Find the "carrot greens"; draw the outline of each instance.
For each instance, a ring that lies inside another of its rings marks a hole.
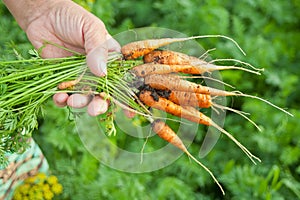
[[[58,58],[46,59],[40,58],[37,52],[33,50],[30,52],[33,58],[25,59],[18,54],[18,60],[6,61],[0,61],[0,154],[0,165],[4,164],[6,160],[5,153],[20,153],[27,149],[31,137],[34,130],[38,128],[38,117],[42,114],[43,108],[43,104],[56,93],[61,92],[78,93],[87,93],[94,95],[104,92],[116,98],[122,103],[126,104],[136,110],[145,113],[144,109],[134,101],[133,93],[130,90],[127,82],[123,78],[123,74],[134,66],[140,63],[139,61],[124,61],[120,60],[122,54],[116,53],[110,53],[108,61],[108,75],[104,77],[96,77],[89,72],[86,63],[85,56],[76,56],[64,58]],[[83,75],[77,86],[71,89],[67,88],[60,91],[57,87],[59,83],[78,79],[79,75]],[[106,119],[113,123],[113,118]],[[86,86],[91,89],[85,90]]]

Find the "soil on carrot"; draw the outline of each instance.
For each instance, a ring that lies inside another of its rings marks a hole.
[[[158,101],[160,96],[161,97],[168,99],[171,93],[171,90],[163,90],[155,89],[150,86],[146,84],[143,85],[138,88],[139,92],[137,94],[138,97],[140,93],[144,91],[148,91],[151,92],[151,98],[152,96],[154,100],[157,101]]]

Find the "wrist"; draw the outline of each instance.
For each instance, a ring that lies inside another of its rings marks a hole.
[[[55,5],[55,4],[60,3],[66,1],[71,1],[69,0],[54,0],[48,1],[50,0],[25,0],[19,1],[21,0],[3,0],[4,3],[14,17],[17,22],[21,28],[25,31],[32,21],[33,21],[43,15]]]

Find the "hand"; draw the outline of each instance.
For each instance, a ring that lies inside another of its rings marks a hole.
[[[55,43],[77,52],[87,55],[87,63],[92,73],[98,76],[102,76],[106,75],[106,63],[109,51],[120,51],[120,46],[108,33],[103,22],[92,14],[72,1],[66,0],[56,0],[51,2],[43,0],[34,0],[34,4],[36,11],[31,11],[30,15],[23,10],[19,2],[5,1],[9,8],[16,18],[21,27],[27,34],[28,38],[36,49],[42,47],[45,40]],[[76,108],[83,107],[88,105],[88,113],[93,116],[105,113],[108,107],[108,102],[98,97],[94,97],[92,100],[86,96],[79,94],[74,94],[70,96],[65,93],[58,93],[53,96],[53,99],[56,105],[62,107],[67,105]],[[62,57],[70,56],[73,55],[69,52],[51,45],[48,45],[42,49],[41,56],[45,58]],[[32,1],[24,0],[23,3],[23,7],[33,8]]]

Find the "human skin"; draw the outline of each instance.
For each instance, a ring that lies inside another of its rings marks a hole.
[[[104,23],[98,18],[77,4],[70,0],[2,0],[10,11],[20,26],[26,33],[29,40],[36,49],[41,48],[46,40],[82,54],[86,54],[87,60],[87,64],[91,71],[97,76],[103,76],[107,74],[106,64],[109,51],[120,51],[120,46],[110,35],[106,29]],[[86,100],[86,96],[77,94],[74,96],[63,93],[58,93],[53,96],[54,103],[60,107],[68,106],[75,107],[84,107],[91,103],[95,99]],[[47,45],[42,49],[41,56],[44,58],[50,58],[71,56],[73,53],[51,45]],[[88,109],[88,112],[92,117],[106,112],[109,103],[96,97],[97,104],[93,103],[92,109]]]

